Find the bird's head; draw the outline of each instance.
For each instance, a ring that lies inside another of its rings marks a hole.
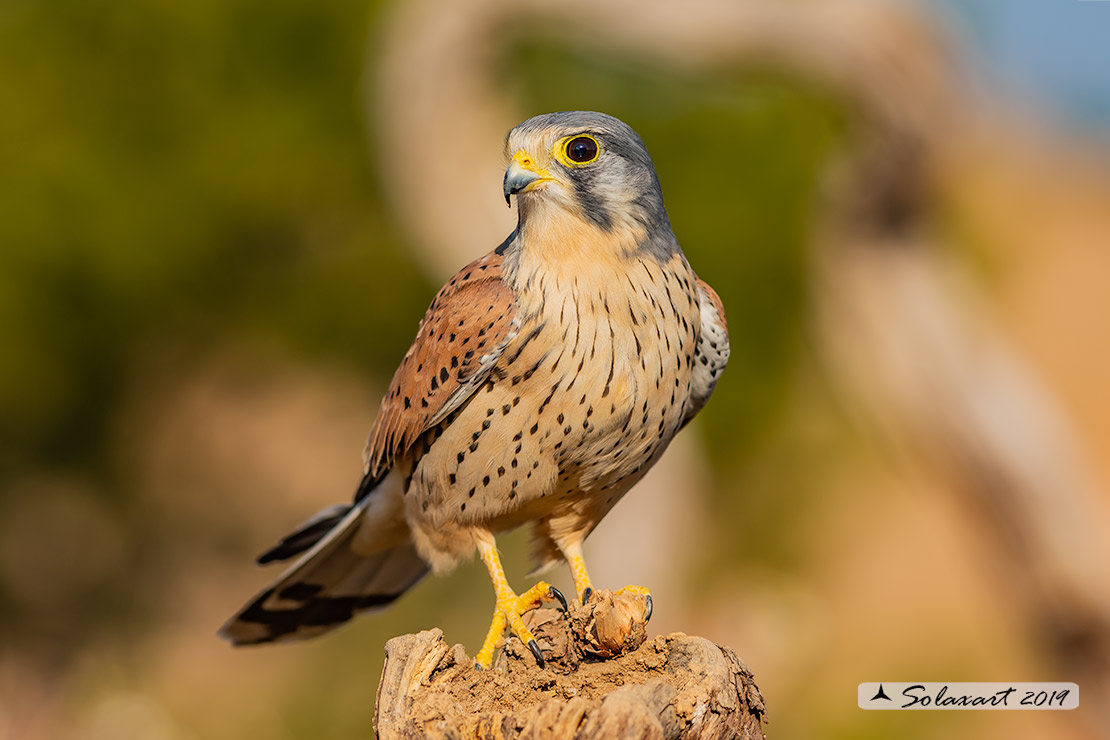
[[[558,211],[586,222],[603,231],[633,228],[651,233],[670,230],[659,184],[651,159],[641,139],[631,127],[614,117],[597,112],[573,111],[539,115],[522,123],[507,134],[506,151],[510,161],[504,177],[504,195],[508,204],[512,195],[517,196],[519,215],[522,227],[531,213],[541,210],[551,216]]]

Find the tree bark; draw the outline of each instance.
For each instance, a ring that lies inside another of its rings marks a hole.
[[[479,671],[461,645],[449,647],[438,629],[393,638],[386,644],[386,660],[377,696],[376,733],[381,740],[465,738],[571,740],[626,738],[729,740],[760,740],[767,709],[751,672],[732,649],[680,633],[646,639],[643,597],[599,592],[585,606],[573,604],[568,615],[554,609],[538,609],[525,617],[544,654],[547,666],[540,668],[529,651],[514,637],[510,638],[491,670]]]

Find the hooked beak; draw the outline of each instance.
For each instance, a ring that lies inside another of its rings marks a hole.
[[[522,150],[518,150],[514,155],[505,173],[503,185],[503,190],[507,206],[510,205],[510,196],[529,191],[541,182],[545,182],[552,179],[545,170],[538,168],[534,160]]]

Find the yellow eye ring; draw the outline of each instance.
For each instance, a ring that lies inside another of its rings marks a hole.
[[[556,159],[566,166],[571,167],[580,167],[591,163],[597,159],[601,150],[600,145],[594,137],[584,134],[578,134],[561,138],[556,144],[553,153]]]

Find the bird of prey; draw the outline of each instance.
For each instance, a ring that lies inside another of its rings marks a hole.
[[[444,573],[477,550],[492,579],[496,600],[492,624],[475,663],[488,668],[508,626],[543,666],[543,655],[520,616],[543,602],[565,598],[543,581],[518,596],[507,582],[494,534],[531,523],[539,566],[566,560],[580,601],[587,602],[593,590],[582,555],[582,543],[603,517],[661,456],[672,439],[706,403],[729,356],[727,326],[720,298],[691,269],[672,231],[652,161],[638,134],[609,114],[576,111],[539,115],[516,126],[507,137],[503,195],[518,202],[518,226],[498,248],[461,269],[435,296],[386,393],[366,444],[364,476],[351,504],[326,508],[259,558],[260,564],[300,557],[274,584],[260,593],[222,627],[221,635],[238,645],[302,639],[327,632],[361,612],[389,605],[430,570]],[[640,587],[627,587],[645,596],[650,616],[650,593]]]

